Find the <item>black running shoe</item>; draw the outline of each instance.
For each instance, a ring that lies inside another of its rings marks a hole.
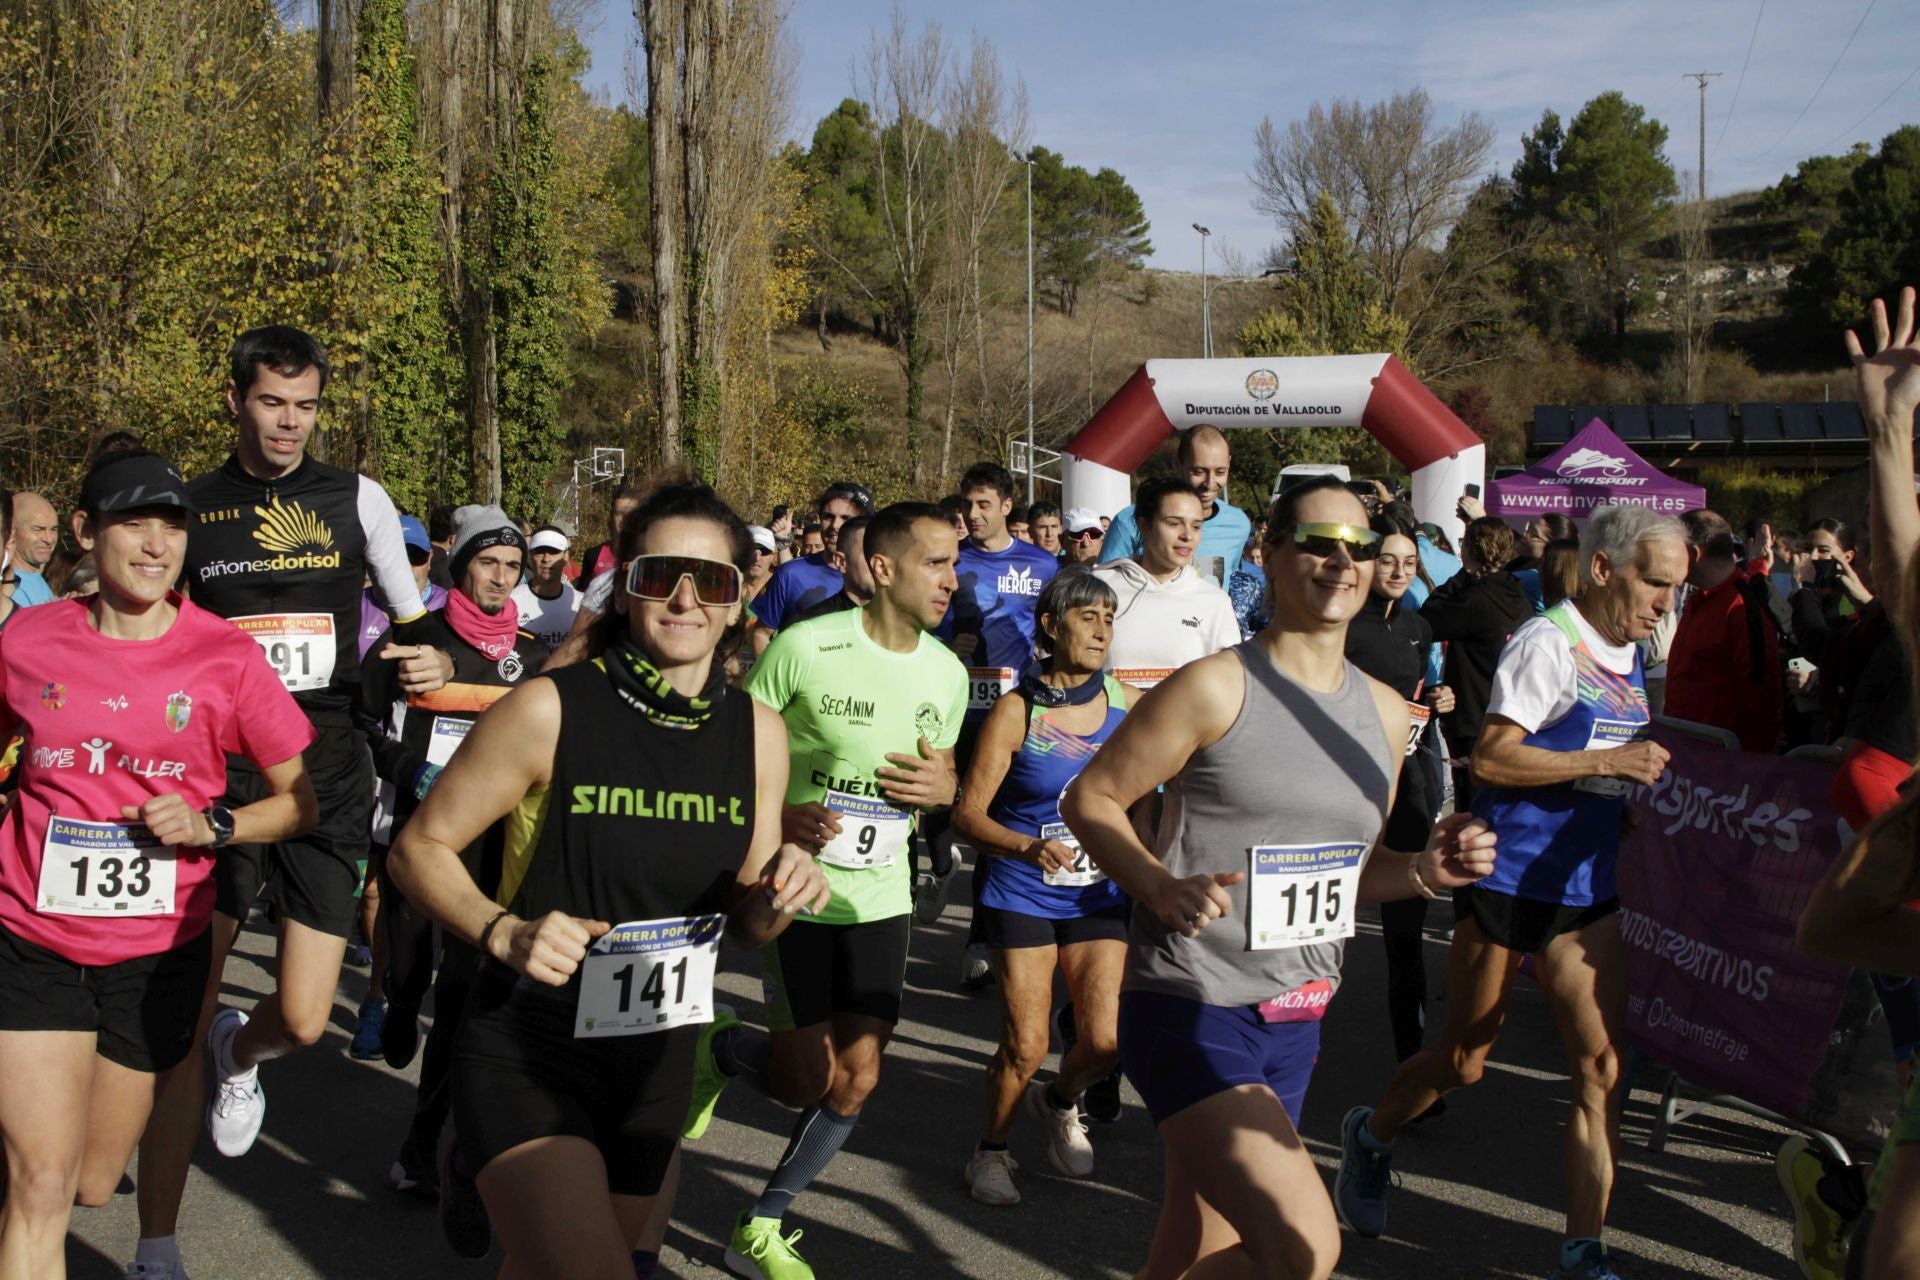
[[[390,1001],[386,1009],[384,1023],[381,1029],[380,1050],[385,1063],[394,1070],[404,1070],[416,1056],[420,1042],[419,1009]]]
[[[492,1246],[492,1231],[487,1209],[475,1183],[464,1169],[456,1151],[454,1137],[450,1134],[440,1145],[438,1163],[440,1179],[439,1218],[444,1238],[457,1256],[472,1260],[484,1258]]]
[[[1123,1108],[1121,1096],[1121,1086],[1122,1072],[1117,1066],[1109,1076],[1090,1085],[1083,1094],[1082,1105],[1089,1119],[1102,1123],[1114,1123],[1121,1118]]]

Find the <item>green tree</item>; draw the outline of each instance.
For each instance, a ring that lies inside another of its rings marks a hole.
[[[869,282],[878,279],[880,238],[871,168],[874,147],[872,115],[865,104],[848,97],[817,124],[804,163],[810,244],[815,251],[812,272],[816,290],[812,299],[821,346],[832,349],[826,325],[829,314],[852,310],[864,313],[871,323],[882,307]]]
[[[1277,304],[1248,321],[1236,336],[1242,356],[1301,356],[1389,352],[1405,359],[1409,330],[1407,322],[1387,309],[1380,300],[1379,286],[1352,242],[1345,219],[1329,193],[1319,194],[1291,245],[1287,274],[1280,278]],[[1358,428],[1318,428],[1275,433],[1273,440],[1279,463],[1340,462],[1376,468],[1383,455],[1369,434]]]
[[[1545,330],[1559,331],[1562,308],[1570,298],[1577,312],[1590,319],[1605,319],[1616,343],[1623,340],[1635,298],[1643,245],[1660,232],[1678,183],[1664,152],[1668,130],[1618,91],[1606,91],[1588,102],[1561,134],[1559,117],[1550,110],[1523,140],[1522,158],[1514,165],[1511,212],[1515,221],[1541,223],[1545,228],[1524,274]]]
[[[1837,216],[1817,252],[1795,270],[1788,289],[1789,308],[1810,350],[1833,351],[1837,330],[1861,324],[1873,297],[1887,295],[1920,273],[1920,163],[1920,127],[1906,125],[1885,136],[1877,153],[1853,166],[1848,184],[1835,197]]]
[[[545,507],[546,486],[565,449],[558,425],[560,397],[568,382],[567,343],[560,312],[565,293],[565,247],[555,202],[557,148],[553,124],[554,65],[545,55],[537,55],[527,64],[511,146],[493,173],[490,276],[498,338],[498,377],[503,503],[509,512],[531,519]]]
[[[1043,147],[1033,147],[1035,270],[1037,280],[1052,287],[1062,313],[1073,316],[1080,289],[1094,280],[1103,269],[1137,270],[1152,251],[1144,205],[1123,175],[1109,167],[1090,174],[1084,167],[1067,165],[1062,156]]]
[[[1802,160],[1794,171],[1762,194],[1760,208],[1768,216],[1791,219],[1797,226],[1797,247],[1810,257],[1839,219],[1841,197],[1850,189],[1854,175],[1874,154],[1871,145],[1859,141],[1843,156],[1815,156]]]
[[[1668,201],[1677,193],[1676,177],[1663,152],[1669,131],[1617,91],[1607,91],[1587,103],[1569,126],[1557,167],[1558,218],[1590,254],[1612,315],[1615,340],[1624,339],[1642,245],[1662,229]]]
[[[366,0],[361,10],[355,57],[355,105],[362,118],[365,213],[359,227],[360,246],[374,278],[373,314],[369,315],[363,409],[368,437],[384,485],[402,510],[424,512],[436,496],[428,483],[435,472],[463,474],[470,443],[458,434],[458,363],[449,338],[456,331],[443,280],[437,188],[418,143],[418,91],[414,58],[408,43],[405,0]],[[448,450],[456,455],[449,467],[421,465]]]

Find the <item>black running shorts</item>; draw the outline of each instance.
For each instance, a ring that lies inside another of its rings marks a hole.
[[[245,923],[256,900],[265,902],[276,920],[288,919],[332,936],[347,938],[355,920],[362,862],[369,856],[371,814],[374,790],[371,758],[364,737],[347,723],[344,713],[324,713],[314,718],[318,736],[303,756],[318,801],[319,823],[305,836],[268,845],[230,846],[215,862],[216,911]],[[238,808],[270,794],[263,775],[248,762],[230,756],[225,806]]]
[[[1452,890],[1455,923],[1471,918],[1492,943],[1514,951],[1532,954],[1542,953],[1556,937],[1582,929],[1619,911],[1618,897],[1585,906],[1573,906],[1524,898],[1475,887],[1463,887]]]
[[[762,947],[763,985],[769,1030],[789,1031],[830,1021],[835,1014],[865,1015],[891,1024],[899,1021],[911,927],[910,914],[847,925],[796,921],[772,942]]]
[[[172,950],[109,965],[84,966],[17,936],[0,925],[0,1031],[72,1031],[96,1033],[98,1055],[131,1070],[155,1074],[179,1064],[194,1047],[195,1031],[210,968],[212,929]]]
[[[489,959],[476,980],[455,1039],[451,1078],[456,1139],[467,1166],[476,1176],[491,1161],[534,1139],[570,1135],[592,1143],[601,1151],[613,1195],[650,1196],[658,1192],[684,1126],[691,1097],[694,1051],[702,1026],[695,1024],[644,1035],[580,1039],[574,1036],[575,988],[539,988]]]

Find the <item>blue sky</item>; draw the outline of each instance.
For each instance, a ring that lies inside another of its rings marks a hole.
[[[1034,140],[1091,169],[1111,164],[1140,192],[1153,225],[1154,265],[1179,271],[1199,268],[1198,221],[1255,265],[1278,233],[1251,206],[1252,131],[1264,115],[1283,125],[1316,103],[1343,96],[1371,102],[1419,85],[1429,91],[1444,122],[1476,110],[1497,128],[1494,164],[1504,172],[1518,154],[1520,138],[1549,106],[1568,119],[1597,92],[1618,88],[1670,128],[1669,159],[1686,171],[1698,163],[1698,89],[1683,72],[1720,71],[1708,91],[1708,190],[1712,196],[1769,185],[1808,155],[1841,151],[1856,138],[1876,142],[1900,122],[1920,120],[1920,8],[1901,0],[1604,0],[1580,5],[1534,0],[1154,0],[1043,3],[1039,0],[900,0],[911,28],[933,18],[960,48],[975,34],[993,42],[1008,73],[1022,76],[1029,90]],[[888,0],[792,0],[787,24],[798,67],[789,133],[804,142],[816,121],[853,90],[853,63],[893,9]],[[625,0],[589,0],[590,86],[613,101],[627,100],[626,72],[636,27]]]

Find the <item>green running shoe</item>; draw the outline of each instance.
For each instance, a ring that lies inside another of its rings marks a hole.
[[[689,1107],[682,1135],[688,1141],[699,1140],[709,1128],[719,1096],[733,1078],[720,1069],[713,1055],[713,1039],[722,1030],[740,1025],[741,1021],[729,1006],[716,1003],[714,1018],[702,1030],[697,1043],[694,1073]]]
[[[813,1270],[798,1254],[795,1247],[803,1232],[798,1230],[786,1237],[781,1234],[781,1219],[750,1217],[744,1212],[738,1216],[725,1259],[728,1270],[749,1280],[814,1280]]]

